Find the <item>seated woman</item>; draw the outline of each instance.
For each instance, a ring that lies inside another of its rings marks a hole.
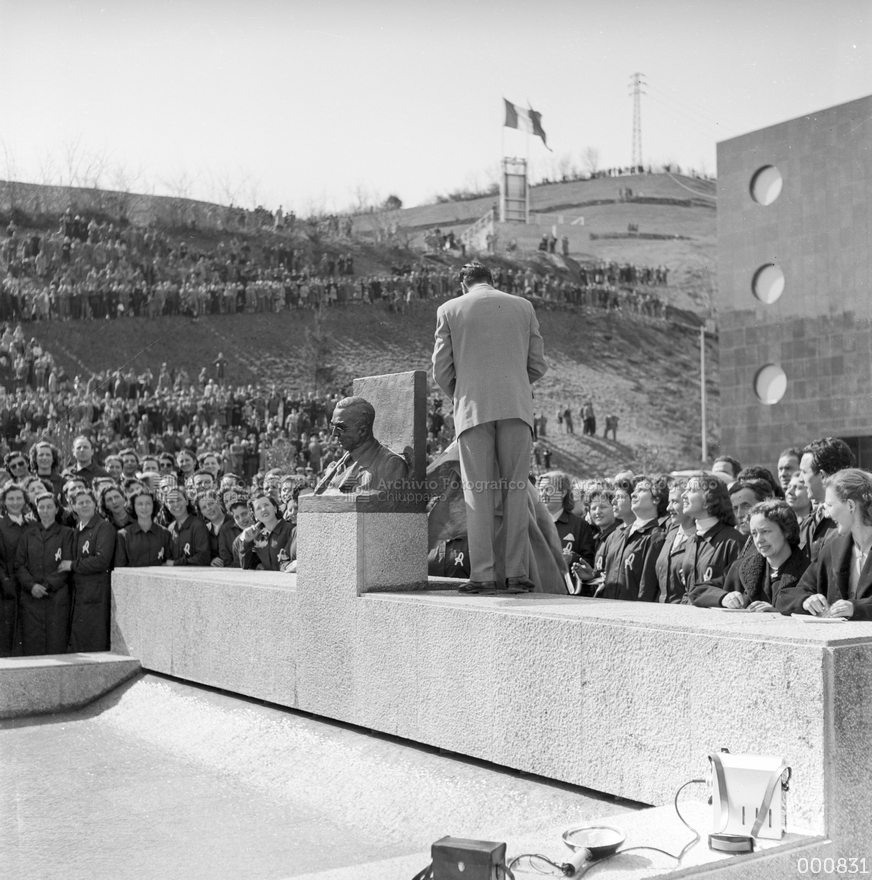
[[[127,513],[134,518],[132,523],[118,531],[114,567],[139,567],[165,565],[172,555],[172,541],[169,531],[153,520],[156,504],[154,495],[144,487],[132,493],[128,501]]]
[[[724,483],[716,476],[701,472],[689,477],[683,495],[683,513],[695,521],[695,533],[688,541],[681,567],[681,577],[685,586],[685,596],[681,604],[692,604],[692,593],[698,586],[711,584],[722,585],[728,570],[738,557],[745,542],[745,537],[734,528],[735,519],[729,493]]]
[[[786,614],[801,611],[802,599],[796,589],[809,562],[799,546],[799,526],[795,513],[784,500],[772,499],[757,504],[751,509],[750,530],[754,550],[746,553],[730,568],[723,585],[703,584],[696,588],[692,597],[693,604],[704,607],[745,608],[754,612],[780,612]]]
[[[251,505],[256,522],[244,530],[240,536],[242,543],[241,562],[244,569],[256,569],[272,571],[294,571],[296,567],[296,528],[288,522],[279,518],[279,505],[271,495],[262,494],[254,497]]]
[[[826,617],[841,617],[853,620],[872,620],[872,565],[870,559],[872,544],[872,474],[856,468],[846,468],[825,479],[825,503],[829,516],[836,522],[837,536],[824,545],[817,559],[806,571],[797,588],[801,595],[803,610],[811,615]]]
[[[204,521],[197,516],[184,490],[179,486],[166,492],[164,502],[168,527],[172,541],[172,550],[171,559],[165,564],[177,566],[184,565],[206,566],[210,565],[211,559],[209,536]]]

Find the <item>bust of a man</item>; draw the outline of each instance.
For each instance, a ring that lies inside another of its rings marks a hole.
[[[373,435],[375,415],[374,407],[362,397],[349,397],[341,400],[336,404],[331,420],[332,433],[336,436],[345,453],[339,460],[331,464],[314,490],[314,495],[369,491],[378,492],[399,488],[409,475],[409,467],[405,458],[382,445]]]

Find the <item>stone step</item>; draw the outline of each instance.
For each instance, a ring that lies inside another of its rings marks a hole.
[[[105,652],[95,652],[22,657],[0,658],[0,719],[16,718],[61,712],[85,706],[117,687],[140,672],[140,660],[127,656]]]

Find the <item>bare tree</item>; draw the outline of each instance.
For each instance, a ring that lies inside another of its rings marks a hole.
[[[239,176],[235,177],[231,175],[228,171],[224,170],[217,175],[213,176],[213,190],[216,194],[217,201],[227,206],[234,206],[239,200],[243,185],[240,181]]]
[[[172,207],[171,222],[176,226],[186,225],[187,215],[187,206],[182,202],[190,197],[191,190],[199,175],[192,176],[183,168],[171,178],[161,179],[161,183],[168,191],[171,196],[176,200]]]
[[[260,180],[254,178],[247,174],[243,186],[246,199],[250,204],[251,211],[259,207],[260,189]]]
[[[352,199],[351,206],[352,213],[357,214],[366,214],[376,209],[379,205],[381,201],[379,198],[378,193],[372,192],[362,183],[358,183],[351,192]]]
[[[162,178],[161,182],[172,196],[179,199],[188,198],[197,176],[191,176],[186,169],[182,169],[170,178]]]
[[[145,176],[144,168],[140,165],[132,169],[118,162],[112,170],[111,184],[113,189],[114,210],[119,220],[129,220],[130,211],[135,200],[134,190],[142,188]]]
[[[75,137],[68,138],[61,146],[62,153],[60,183],[68,187],[73,187],[79,184],[80,170],[84,157],[84,152],[81,142],[81,133]]]
[[[596,174],[599,168],[600,156],[598,149],[592,146],[587,146],[582,153],[582,160],[586,171],[592,176]]]
[[[80,176],[79,183],[82,187],[97,190],[102,189],[105,176],[110,166],[110,158],[108,152],[104,149],[91,153],[83,151],[80,169]]]
[[[576,169],[570,153],[564,153],[554,160],[555,175],[557,179],[570,178],[575,175]]]
[[[37,175],[38,183],[47,186],[51,186],[57,183],[59,174],[55,153],[50,151],[45,153],[40,157],[37,170]]]

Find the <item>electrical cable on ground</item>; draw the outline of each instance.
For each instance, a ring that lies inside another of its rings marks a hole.
[[[618,850],[612,854],[585,864],[579,873],[570,863],[558,863],[543,855],[527,853],[514,857],[508,864],[508,871],[517,866],[525,859],[529,860],[531,869],[537,873],[548,876],[579,877],[585,876],[596,867],[626,853],[643,850],[657,852],[675,860],[679,865],[686,854],[700,839],[700,834],[685,820],[679,809],[678,802],[681,792],[688,786],[694,784],[706,784],[707,780],[703,779],[692,779],[682,784],[676,792],[673,803],[678,818],[693,834],[693,838],[687,843],[677,855],[656,847],[640,845]],[[534,860],[540,860],[560,873],[555,873],[537,866]],[[572,831],[566,831],[563,836],[564,843],[570,846],[565,836]]]

